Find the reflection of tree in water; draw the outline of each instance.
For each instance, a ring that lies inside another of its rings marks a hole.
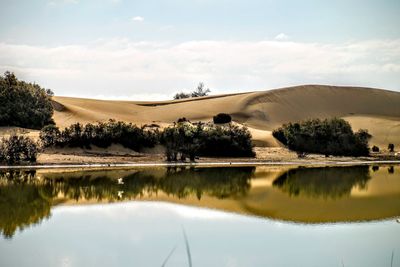
[[[246,194],[250,187],[250,180],[254,173],[255,167],[242,167],[238,168],[194,168],[190,169],[172,168],[167,169],[165,175],[159,176],[145,171],[133,172],[123,177],[123,184],[118,184],[116,180],[105,175],[101,175],[88,171],[77,177],[67,173],[59,174],[52,178],[53,174],[48,175],[44,174],[42,179],[36,179],[35,172],[19,172],[11,171],[0,173],[0,230],[5,237],[12,237],[17,228],[21,229],[33,223],[39,223],[42,219],[50,216],[51,204],[56,197],[75,200],[83,199],[100,201],[102,200],[113,201],[135,199],[147,195],[152,195],[162,191],[168,195],[180,198],[195,196],[199,199],[205,194],[217,198],[223,198],[234,197]],[[123,191],[123,195],[118,193]]]
[[[388,172],[389,174],[393,174],[394,172],[394,166],[389,166],[388,168]]]
[[[365,189],[368,181],[371,178],[368,166],[357,166],[355,167],[336,167],[314,168],[304,168],[292,169],[281,175],[273,181],[273,186],[276,187],[292,196],[297,196],[302,195],[314,198],[330,198],[335,199],[350,195],[351,189],[356,186],[361,189]]]
[[[184,198],[192,195],[196,195],[200,199],[203,194],[219,198],[233,197],[245,194],[250,187],[250,180],[254,171],[255,167],[244,167],[240,168],[202,168],[194,169],[169,168],[164,176],[160,177],[144,171],[132,173],[123,177],[123,184],[116,183],[115,179],[111,179],[106,176],[98,176],[89,172],[84,176],[71,178],[66,174],[60,175],[55,179],[44,179],[51,184],[52,191],[51,195],[54,196],[60,193],[66,198],[76,200],[83,199],[90,199],[116,201],[122,199],[133,199],[147,195],[153,195],[160,191],[179,198]],[[122,196],[117,196],[120,191],[124,192]]]
[[[12,172],[0,173],[0,232],[7,238],[11,238],[17,229],[21,230],[32,224],[40,223],[43,218],[47,218],[50,216],[51,200],[45,197],[47,189],[45,185],[36,184],[34,180],[35,172],[14,171]]]
[[[160,189],[164,192],[180,198],[184,198],[191,195],[196,195],[199,200],[203,194],[215,197],[220,199],[245,195],[250,188],[250,180],[255,169],[254,167],[249,167],[231,168],[210,168],[188,169],[180,170],[169,168],[166,177],[160,181]]]

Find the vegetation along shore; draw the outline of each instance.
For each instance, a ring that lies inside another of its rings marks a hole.
[[[313,85],[300,87],[303,93],[299,96],[297,87],[269,91],[230,95],[208,96],[209,91],[202,82],[192,93],[178,93],[173,101],[150,102],[108,101],[59,97],[55,97],[53,91],[19,80],[13,73],[7,72],[0,78],[2,103],[0,121],[0,161],[2,165],[100,164],[173,163],[197,162],[202,163],[230,162],[259,163],[320,163],[393,161],[400,160],[399,149],[400,130],[397,126],[400,120],[400,111],[396,105],[400,100],[400,93],[367,88],[347,88]],[[342,101],[339,109],[328,103]]]

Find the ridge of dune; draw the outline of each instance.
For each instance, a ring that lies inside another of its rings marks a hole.
[[[59,127],[64,127],[76,122],[86,123],[88,122],[105,121],[111,118],[141,125],[148,123],[169,124],[181,117],[185,117],[192,121],[203,120],[211,120],[214,115],[221,112],[231,114],[235,122],[245,125],[251,130],[257,145],[274,146],[280,146],[271,135],[271,131],[284,123],[298,121],[311,118],[320,118],[341,117],[350,122],[354,129],[367,128],[373,136],[371,143],[383,146],[390,142],[400,145],[400,93],[380,89],[357,87],[348,87],[317,85],[304,85],[264,91],[203,97],[180,100],[162,101],[124,101],[88,99],[54,96],[55,107],[54,120]]]

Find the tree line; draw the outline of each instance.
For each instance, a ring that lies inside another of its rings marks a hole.
[[[159,144],[165,146],[165,154],[168,161],[185,161],[189,159],[193,161],[200,156],[221,157],[255,157],[250,131],[246,128],[238,126],[231,123],[222,125],[199,122],[193,123],[182,117],[176,122],[162,130],[156,125],[146,125],[139,127],[133,124],[120,121],[111,120],[107,122],[89,123],[85,124],[75,123],[61,130],[55,125],[47,125],[40,131],[38,143],[28,137],[13,135],[0,141],[0,161],[9,164],[16,164],[22,162],[35,162],[38,154],[42,148],[55,147],[77,147],[91,149],[93,145],[104,149],[114,144],[120,144],[125,147],[139,152],[145,148],[151,148]]]
[[[143,147],[154,147],[159,141],[159,131],[157,127],[151,126],[147,126],[139,127],[131,123],[127,123],[122,121],[109,120],[108,122],[88,123],[84,125],[80,123],[75,123],[61,130],[55,125],[48,125],[43,128],[39,134],[41,142],[44,147],[49,147],[53,146],[58,147],[78,147],[90,149],[92,145],[103,148],[107,148],[113,144],[120,144],[125,147],[139,152]]]

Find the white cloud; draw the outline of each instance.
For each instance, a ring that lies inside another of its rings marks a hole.
[[[273,38],[276,40],[281,41],[285,41],[289,39],[289,36],[283,33],[281,33],[277,35]]]
[[[151,98],[170,98],[175,92],[194,88],[200,80],[212,89],[213,93],[223,93],[274,88],[292,85],[315,83],[320,84],[353,85],[376,87],[399,90],[400,78],[400,39],[392,40],[377,40],[336,44],[330,44],[270,41],[243,42],[237,41],[194,41],[175,44],[152,42],[133,42],[128,39],[101,40],[87,45],[76,45],[48,47],[0,43],[0,72],[7,70],[15,71],[17,76],[53,89],[58,95],[68,95],[89,97],[142,99],[146,97]]]
[[[130,19],[133,21],[138,22],[143,22],[144,20],[144,18],[140,16],[136,16]]]

